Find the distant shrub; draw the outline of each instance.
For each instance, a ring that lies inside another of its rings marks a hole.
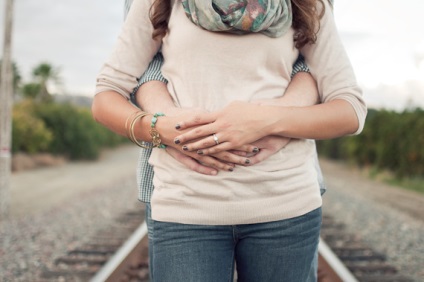
[[[41,118],[49,129],[53,132],[54,138],[50,148],[51,152],[57,154],[63,154],[67,156],[71,159],[93,159],[98,158],[101,148],[108,146],[114,146],[122,142],[124,139],[108,130],[97,123],[92,118],[90,110],[86,108],[78,108],[72,105],[68,104],[45,103],[38,106],[36,111],[36,115]]]
[[[13,119],[13,152],[19,151],[31,153],[43,152],[47,152],[59,155],[63,155],[70,159],[94,159],[98,157],[102,148],[115,146],[127,140],[126,139],[110,131],[93,120],[90,110],[87,108],[81,108],[68,104],[46,103],[36,103],[31,100],[26,100],[14,106]]]
[[[405,111],[401,113],[384,110],[379,111],[375,110],[370,110],[368,114],[364,130],[359,136],[351,136],[330,140],[317,141],[318,149],[321,154],[334,159],[344,159],[362,165],[368,165],[380,169],[393,171],[398,177],[419,176],[424,175],[424,112],[421,108],[416,110]]]
[[[47,152],[53,139],[53,134],[46,126],[43,120],[33,115],[34,109],[34,104],[30,101],[25,101],[13,107],[12,122],[12,151],[15,152],[19,151],[26,152],[31,154],[39,152]]]

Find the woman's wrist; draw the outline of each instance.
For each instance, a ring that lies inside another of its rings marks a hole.
[[[167,146],[171,145],[172,146],[176,146],[173,142],[173,140],[177,134],[175,129],[174,126],[175,121],[171,117],[167,116],[161,116],[157,118],[157,121],[155,125],[155,129],[158,133],[160,135],[161,143]],[[153,116],[153,114],[148,121],[142,123],[143,128],[147,128],[149,132],[151,128],[151,120]],[[151,140],[151,135],[150,138]]]
[[[151,138],[149,132],[150,126],[150,122],[153,115],[154,114],[148,113],[147,115],[137,120],[135,125],[133,129],[135,138],[137,138],[137,140],[142,140],[145,142],[151,142]]]
[[[165,128],[171,128],[171,122],[168,122],[169,126],[167,126],[166,116],[161,113],[157,113],[153,114],[149,113],[136,120],[134,126],[129,130],[133,132],[133,137],[137,140],[143,140],[141,141],[150,143],[149,146],[154,147],[165,148],[161,145],[169,145],[169,140],[173,140],[166,137],[170,131]]]
[[[161,143],[168,146],[170,145],[173,147],[178,147],[174,142],[174,138],[182,132],[176,130],[175,126],[183,117],[189,115],[190,117],[193,113],[193,110],[188,111],[187,109],[182,109],[174,106],[172,107],[165,107],[162,112],[166,115],[162,116],[158,116],[155,124],[155,128],[159,134],[162,142]],[[142,140],[146,142],[152,142],[152,138],[150,134],[152,119],[154,117],[154,113],[150,113],[136,121],[136,125],[134,127],[134,135],[138,140]]]
[[[156,128],[156,124],[158,120],[159,117],[161,117],[165,116],[165,114],[161,112],[158,112],[154,114],[151,120],[150,129],[149,133],[152,139],[152,145],[153,147],[162,148],[162,149],[166,148],[166,145],[162,143],[162,140],[159,132]]]

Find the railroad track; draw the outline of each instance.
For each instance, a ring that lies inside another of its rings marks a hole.
[[[89,281],[94,282],[115,281],[149,281],[148,274],[148,253],[147,228],[143,220],[144,209],[129,212],[116,219],[115,224],[105,230],[101,231],[86,242],[71,250],[65,255],[56,259],[53,265],[44,270],[38,281]],[[319,247],[319,282],[353,282],[357,281],[372,282],[414,282],[410,278],[400,275],[395,267],[388,264],[384,255],[374,251],[370,247],[363,243],[359,237],[346,232],[344,226],[328,216],[324,216]]]
[[[96,232],[85,241],[73,248],[69,250],[62,256],[55,259],[51,264],[45,267],[34,281],[42,282],[61,281],[71,282],[90,281],[108,262],[112,260],[123,247],[134,232],[144,222],[144,206],[140,204],[133,209],[119,216],[112,221],[110,225]],[[147,237],[141,243],[142,248],[137,249],[137,261],[135,266],[138,276],[144,279],[139,281],[148,281],[148,256]],[[129,263],[127,258],[126,263]]]
[[[413,280],[398,273],[397,269],[393,266],[387,263],[387,259],[385,255],[377,252],[363,242],[359,236],[346,232],[343,224],[336,222],[334,218],[325,215],[323,218],[321,233],[321,238],[331,250],[331,251],[345,267],[355,278],[357,281],[366,282],[413,282]]]

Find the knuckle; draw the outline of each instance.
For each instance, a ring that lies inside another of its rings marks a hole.
[[[203,147],[207,147],[211,145],[210,142],[209,142],[206,140],[205,140],[201,142],[201,144]]]
[[[201,174],[208,174],[206,169],[204,169],[200,167],[195,171]]]
[[[201,120],[201,116],[197,114],[193,117],[194,124],[195,123],[199,123]]]
[[[195,162],[200,162],[201,161],[199,157],[197,156],[193,156],[195,155],[192,156],[188,158],[190,158]]]
[[[222,122],[222,128],[227,129],[231,127],[232,125],[232,123],[230,122]]]
[[[210,166],[211,167],[215,168],[216,169],[220,169],[219,164],[215,163],[211,163]]]
[[[241,147],[244,152],[246,149],[240,146],[244,145],[239,141],[237,140],[231,140],[230,143],[232,143],[234,147]]]
[[[226,161],[230,161],[231,160],[231,156],[228,154],[223,154],[221,157],[222,159]]]
[[[222,163],[221,162],[219,166],[221,170],[228,170],[227,165],[226,165]]]
[[[196,161],[197,160],[204,163],[210,163],[208,162],[208,158],[205,158],[207,157],[197,155],[196,157]]]
[[[218,169],[223,169],[224,168],[224,164],[220,162],[216,161],[214,163],[214,167]]]

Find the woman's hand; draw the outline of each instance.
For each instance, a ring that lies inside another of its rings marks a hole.
[[[170,112],[166,112],[171,116],[162,117],[158,118],[157,127],[161,135],[162,143],[167,144],[167,152],[178,161],[194,171],[204,174],[212,175],[216,175],[219,170],[229,171],[233,171],[235,164],[247,164],[251,161],[244,155],[225,151],[210,155],[202,155],[192,152],[181,150],[181,146],[174,143],[173,141],[175,136],[178,132],[173,125],[177,122],[175,121],[197,114],[206,113],[202,110],[194,110],[181,109]]]
[[[186,151],[197,151],[199,154],[208,155],[235,149],[252,152],[258,149],[251,145],[244,144],[250,144],[268,135],[266,131],[266,126],[273,122],[266,114],[264,110],[259,116],[258,112],[262,106],[246,102],[236,101],[231,103],[223,109],[217,112],[196,114],[187,119],[182,119],[176,126],[177,129],[186,131],[176,137],[174,141],[177,144],[183,144],[182,148]]]

